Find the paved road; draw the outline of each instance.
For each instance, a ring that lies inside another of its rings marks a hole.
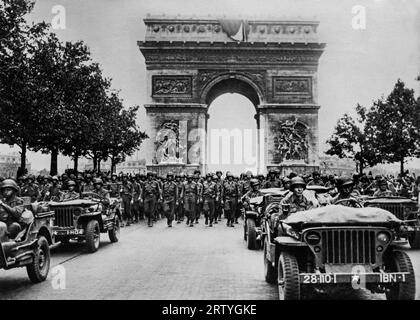
[[[120,242],[111,244],[106,234],[102,234],[101,249],[93,254],[84,254],[82,245],[76,243],[53,249],[52,268],[47,281],[35,285],[30,283],[23,268],[0,272],[0,299],[174,299],[178,300],[199,299],[248,299],[252,300],[271,299],[278,299],[277,287],[266,283],[263,278],[262,251],[251,251],[246,249],[242,236],[242,228],[238,225],[234,228],[228,228],[223,224],[219,224],[212,228],[205,227],[202,220],[192,228],[182,224],[168,229],[163,221],[158,222],[153,228],[148,228],[144,222],[122,229]],[[360,291],[356,293],[342,292],[334,293],[332,298],[355,299],[384,299],[384,295],[375,295]],[[417,298],[420,299],[420,251],[408,251],[416,267],[417,279]],[[65,289],[54,289],[58,282],[56,273],[65,270]],[[330,298],[318,296],[319,299]]]

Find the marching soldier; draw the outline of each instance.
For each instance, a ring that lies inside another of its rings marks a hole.
[[[178,188],[177,184],[173,179],[173,175],[170,171],[166,177],[166,181],[162,185],[163,208],[164,213],[167,219],[167,223],[168,227],[172,227],[172,222],[174,218],[175,208],[178,204]]]
[[[175,211],[177,224],[181,223],[184,219],[183,212],[183,205],[181,197],[181,193],[183,184],[183,182],[181,179],[181,175],[176,175],[175,178],[175,183],[177,184],[178,194],[178,202],[176,205]]]
[[[139,222],[140,218],[140,202],[142,190],[142,188],[139,182],[138,183],[139,178],[137,174],[136,176],[132,183],[133,187],[133,198],[132,213],[134,217],[134,223],[135,223]]]
[[[207,172],[206,179],[203,183],[202,195],[203,199],[203,209],[205,216],[205,224],[212,228],[213,222],[215,219],[215,203],[219,201],[219,196],[217,184],[212,179],[212,174]]]
[[[214,223],[217,224],[219,220],[220,221],[221,221],[222,213],[221,199],[222,189],[222,183],[219,178],[215,173],[212,177],[213,182],[215,182],[216,186],[216,191],[218,195],[215,202],[215,214]]]
[[[196,207],[195,219],[195,223],[198,224],[199,222],[199,218],[200,218],[203,207],[203,201],[202,197],[203,185],[200,180],[200,171],[198,170],[197,169],[194,173],[194,181],[197,185],[197,199],[198,201]]]
[[[68,201],[78,199],[80,198],[80,194],[79,193],[75,191],[76,185],[77,184],[73,181],[71,180],[67,182],[68,190],[62,194],[60,201]]]
[[[157,181],[153,179],[153,173],[148,171],[147,175],[147,179],[144,184],[142,198],[144,206],[145,214],[148,219],[148,227],[152,227],[155,220],[154,214],[155,216],[157,202],[161,197],[161,190],[159,185]]]
[[[222,196],[222,204],[224,207],[225,213],[227,217],[227,226],[234,227],[233,223],[235,219],[235,213],[237,209],[239,192],[239,188],[237,183],[233,180],[233,176],[230,172],[226,172],[226,179],[228,180],[223,183]]]
[[[33,202],[37,201],[40,197],[40,193],[38,185],[35,182],[35,178],[33,175],[29,175],[26,180],[26,184],[22,187],[21,192],[21,196],[24,197],[29,197],[31,198],[31,202]]]
[[[142,220],[145,218],[144,215],[144,204],[142,200],[143,197],[141,196],[138,202],[139,208],[139,219]],[[144,173],[140,173],[138,182],[140,186],[141,190],[142,194],[143,192],[146,179],[146,175]]]
[[[122,200],[123,210],[123,221],[122,226],[124,226],[124,220],[126,225],[126,226],[130,226],[132,218],[131,215],[131,206],[133,202],[133,198],[134,190],[133,186],[128,180],[128,176],[124,173],[122,177],[122,182],[120,191],[120,195]]]
[[[198,200],[198,188],[197,184],[193,181],[193,175],[188,173],[187,177],[187,181],[183,184],[182,195],[184,206],[185,213],[187,214],[187,225],[189,224],[190,227],[193,227],[195,218],[196,208]]]

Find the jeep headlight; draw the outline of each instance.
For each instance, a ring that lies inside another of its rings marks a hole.
[[[389,243],[390,239],[390,238],[389,234],[388,234],[384,232],[380,232],[379,234],[378,232],[377,238],[378,242],[379,242],[383,245],[385,245]]]
[[[305,241],[310,245],[316,245],[320,243],[321,239],[321,237],[319,233],[317,232],[311,231],[313,232],[308,232],[305,236]]]

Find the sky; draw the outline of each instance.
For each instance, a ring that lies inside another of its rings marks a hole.
[[[146,83],[146,73],[144,59],[136,44],[137,40],[144,40],[145,30],[143,20],[148,13],[157,14],[192,16],[207,16],[241,18],[280,19],[307,18],[321,21],[318,31],[321,42],[325,42],[327,46],[319,61],[318,80],[319,130],[320,151],[326,151],[325,142],[332,133],[338,118],[345,113],[353,114],[357,102],[368,107],[372,101],[390,92],[398,78],[402,79],[408,87],[416,89],[416,94],[420,94],[420,81],[414,80],[420,73],[420,0],[266,0],[262,1],[250,0],[152,0],[37,0],[34,10],[28,20],[51,22],[55,15],[52,11],[55,6],[60,5],[65,8],[66,18],[66,28],[62,30],[54,30],[62,41],[73,40],[83,40],[90,48],[93,58],[102,65],[105,75],[113,79],[113,87],[121,90],[121,96],[127,106],[142,105],[147,102]],[[216,99],[213,105],[229,103],[234,110],[248,110],[251,120],[238,125],[245,127],[252,125],[254,113],[242,96],[233,95]],[[352,26],[352,8],[357,5],[366,7],[366,30],[354,30]],[[49,156],[29,153],[29,160],[35,169],[49,168]],[[59,171],[63,170],[72,164],[70,160],[62,157],[59,160]],[[141,128],[145,117],[145,108],[139,108],[138,121]],[[15,150],[7,146],[0,146],[0,152],[9,152]],[[211,112],[212,105],[210,111],[211,118],[218,115]]]

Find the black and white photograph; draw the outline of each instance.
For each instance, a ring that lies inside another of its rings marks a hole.
[[[258,316],[265,300],[420,300],[420,0],[0,0],[0,300],[137,300],[161,301],[152,308],[155,315],[169,319]]]

